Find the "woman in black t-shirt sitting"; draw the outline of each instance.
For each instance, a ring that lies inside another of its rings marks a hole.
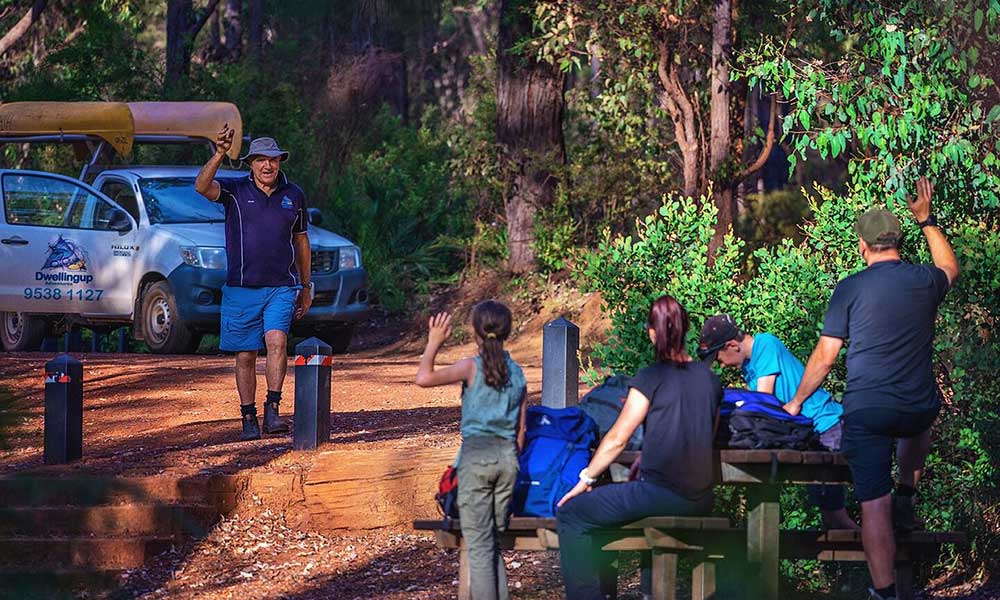
[[[592,539],[592,531],[622,525],[647,517],[703,515],[710,511],[712,504],[714,422],[722,396],[722,385],[706,363],[693,361],[683,347],[690,322],[686,312],[676,300],[666,295],[654,302],[649,311],[648,326],[650,340],[655,348],[656,362],[638,372],[629,382],[629,393],[619,418],[603,439],[588,466],[580,474],[580,482],[561,499],[557,516],[562,569],[567,597],[575,600],[604,599],[602,589],[607,590],[613,585],[612,554],[601,550],[599,542]],[[622,452],[635,429],[644,422],[645,426],[643,453],[638,480],[591,489],[592,484]]]

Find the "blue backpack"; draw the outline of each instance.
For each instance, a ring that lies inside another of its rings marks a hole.
[[[553,517],[559,500],[579,481],[579,472],[589,464],[591,451],[599,439],[597,424],[579,408],[554,409],[541,406],[527,407],[525,446],[520,458],[520,470],[515,485],[512,508],[513,514],[520,516]]]
[[[801,415],[792,416],[783,409],[783,405],[774,395],[742,389],[728,388],[724,390],[723,400],[720,409],[720,430],[728,423],[728,446],[732,448],[751,449],[786,449],[801,450],[822,449],[814,432],[812,420]]]

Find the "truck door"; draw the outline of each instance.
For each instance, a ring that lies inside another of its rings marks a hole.
[[[63,313],[108,316],[126,316],[131,313],[134,272],[132,267],[137,229],[135,221],[122,209],[85,184],[63,176],[31,171],[4,171],[0,177],[5,222],[0,247],[0,260],[8,266],[0,280],[0,310],[33,313]]]

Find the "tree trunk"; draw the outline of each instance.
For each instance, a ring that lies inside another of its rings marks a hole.
[[[249,0],[248,54],[255,60],[260,60],[263,52],[264,24],[264,4],[263,0]]]
[[[669,114],[674,127],[675,139],[682,155],[683,195],[690,197],[697,197],[700,189],[701,178],[699,177],[700,131],[696,125],[695,110],[681,82],[677,67],[673,59],[673,52],[664,39],[658,44],[658,74],[663,90],[659,95],[661,107]]]
[[[214,11],[220,0],[209,0],[208,5],[199,11],[195,11],[192,0],[168,0],[167,18],[166,76],[164,89],[168,92],[177,88],[181,81],[188,76],[193,48],[193,41]]]
[[[530,0],[501,0],[498,42],[497,125],[497,140],[500,146],[501,166],[504,172],[504,198],[508,225],[508,269],[513,273],[525,273],[535,268],[535,257],[533,248],[535,217],[537,209],[552,205],[556,189],[556,180],[551,167],[565,163],[565,154],[562,121],[564,106],[563,92],[564,76],[557,66],[535,60],[533,56],[516,52],[512,49],[518,41],[532,33]]]
[[[735,209],[733,199],[733,176],[720,172],[729,154],[731,144],[730,125],[730,99],[729,62],[731,47],[731,33],[732,7],[731,0],[715,0],[715,10],[713,28],[710,111],[709,167],[713,184],[713,194],[718,213],[717,227],[710,244],[710,259],[714,257],[716,251],[720,246],[725,235],[731,230],[735,215]]]
[[[0,56],[3,56],[10,47],[17,43],[23,36],[40,17],[47,4],[47,0],[35,0],[31,7],[19,21],[5,34],[0,39]]]
[[[226,0],[223,10],[222,19],[222,25],[226,61],[237,62],[242,54],[242,0]]]

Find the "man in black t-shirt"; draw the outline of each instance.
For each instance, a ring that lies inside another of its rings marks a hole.
[[[924,177],[917,182],[917,200],[909,206],[929,245],[934,265],[915,265],[902,262],[898,249],[901,236],[898,218],[887,210],[871,209],[858,219],[859,248],[868,268],[839,282],[831,298],[819,341],[810,358],[795,397],[784,407],[790,414],[798,414],[804,401],[822,384],[847,340],[847,386],[843,398],[843,451],[849,463],[862,512],[862,539],[874,586],[870,597],[885,600],[895,597],[894,571],[895,545],[893,530],[908,531],[915,527],[913,498],[930,444],[930,429],[941,407],[931,363],[936,310],[959,273],[956,257],[931,211],[932,184]],[[893,441],[898,440],[899,481],[892,497],[891,461]]]

